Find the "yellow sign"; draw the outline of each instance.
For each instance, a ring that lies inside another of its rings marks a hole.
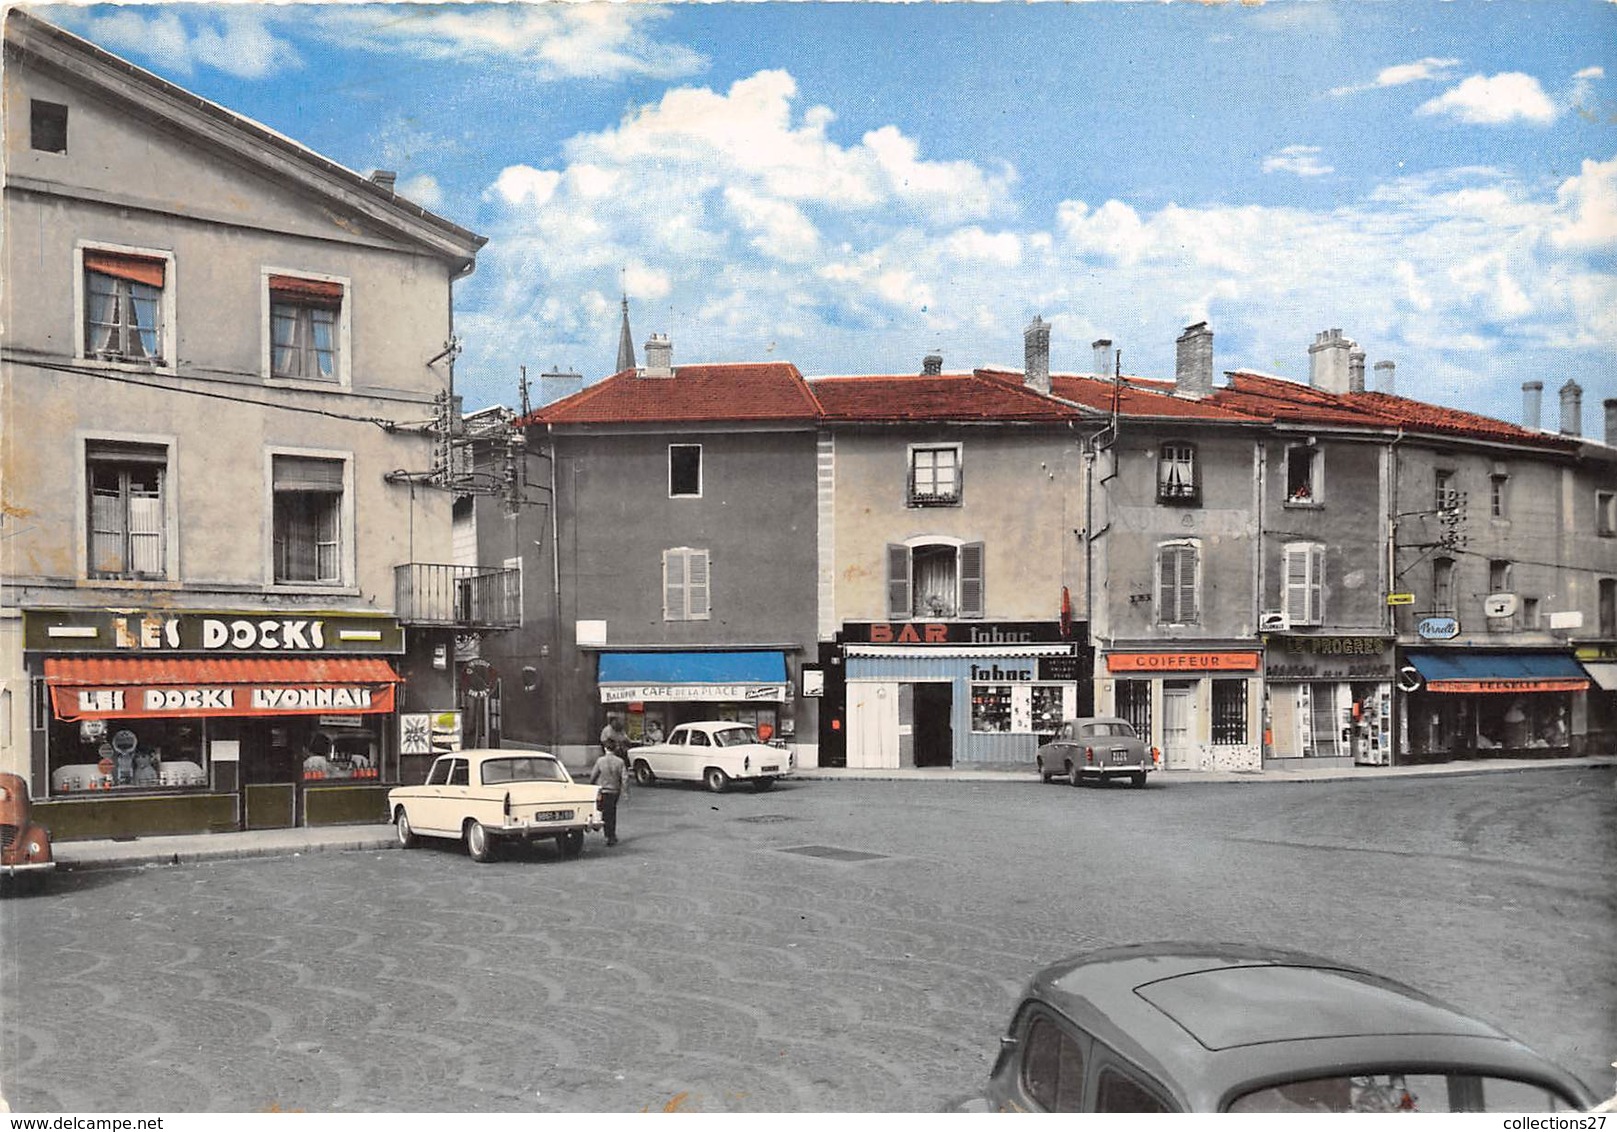
[[[1390,593],[1386,595],[1386,604],[1390,606],[1399,605],[1410,605],[1414,603],[1415,597],[1413,593]]]

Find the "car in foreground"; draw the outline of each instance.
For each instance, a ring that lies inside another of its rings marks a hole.
[[[595,786],[576,783],[560,761],[549,753],[523,750],[472,749],[445,753],[434,761],[423,785],[396,787],[388,793],[389,812],[401,847],[413,848],[422,836],[464,841],[470,856],[479,863],[492,860],[502,842],[555,840],[564,856],[576,856],[583,848],[585,832],[602,829]]]
[[[32,818],[30,793],[26,782],[21,776],[11,773],[0,773],[0,876],[21,887],[34,888],[43,883],[44,877],[56,867],[49,831]]]
[[[956,1106],[967,1111],[1157,1112],[1554,1112],[1587,1110],[1595,1101],[1583,1083],[1493,1026],[1396,982],[1353,966],[1294,952],[1246,946],[1165,943],[1113,948],[1075,957],[1047,968],[1032,980],[1014,1014],[984,1094]]]
[[[661,780],[701,781],[713,792],[724,792],[734,780],[749,781],[758,792],[770,789],[777,779],[795,770],[795,754],[762,741],[753,726],[731,721],[699,721],[677,725],[665,741],[634,748],[629,753],[630,765],[638,783],[648,785]]]
[[[1144,787],[1150,772],[1159,767],[1160,750],[1146,745],[1128,721],[1114,717],[1082,717],[1064,720],[1053,738],[1038,748],[1036,762],[1042,781],[1047,783],[1060,776],[1075,786],[1088,779],[1106,782],[1113,778],[1128,778],[1135,787]]]

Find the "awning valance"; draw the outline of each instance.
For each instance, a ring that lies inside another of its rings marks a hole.
[[[896,645],[847,644],[843,647],[848,657],[920,658],[970,658],[981,659],[1071,656],[1075,654],[1074,645],[1058,643],[1037,643],[1033,644],[904,646]]]
[[[394,711],[395,687],[401,680],[388,661],[372,658],[181,658],[86,657],[45,659],[44,670],[56,717],[67,722],[84,719],[306,714],[385,714]]]
[[[1425,681],[1425,691],[1444,693],[1508,693],[1581,691],[1589,686],[1589,676],[1570,654],[1546,652],[1515,652],[1455,649],[1451,650],[1411,650],[1407,657]]]
[[[1597,686],[1606,691],[1617,691],[1617,662],[1608,663],[1598,662],[1584,662],[1582,666]]]
[[[785,699],[788,684],[784,652],[764,650],[741,651],[645,652],[603,652],[599,657],[598,679],[603,703],[682,700],[750,700],[777,701]]]

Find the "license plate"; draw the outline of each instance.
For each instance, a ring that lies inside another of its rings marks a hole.
[[[574,817],[574,811],[568,810],[558,810],[554,811],[543,811],[534,813],[532,820],[536,822],[547,821],[569,820]]]
[[[1114,749],[1112,753],[1113,757],[1112,761],[1114,765],[1132,763],[1134,760],[1126,749]]]
[[[768,765],[761,768],[762,772],[769,773],[775,773],[779,771],[779,766],[778,765]]]

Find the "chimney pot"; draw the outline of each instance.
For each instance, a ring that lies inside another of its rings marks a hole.
[[[1374,368],[1376,373],[1376,387],[1378,391],[1391,395],[1396,393],[1396,384],[1395,380],[1396,364],[1390,360],[1384,360],[1375,364]]]
[[[1318,333],[1314,343],[1309,347],[1310,363],[1310,386],[1328,393],[1343,394],[1350,390],[1351,353],[1356,349],[1356,343],[1344,337],[1339,327]]]
[[[1362,350],[1354,349],[1349,352],[1349,373],[1348,392],[1353,393],[1363,393],[1365,389],[1365,371],[1366,353]]]
[[[644,349],[646,364],[641,373],[641,377],[664,379],[673,377],[674,373],[671,363],[672,346],[667,334],[652,334],[645,344]]]
[[[1197,399],[1211,394],[1213,378],[1213,333],[1206,321],[1188,326],[1176,341],[1176,394]]]
[[[1610,398],[1603,401],[1605,425],[1605,443],[1609,446],[1617,448],[1617,398]]]
[[[395,171],[378,169],[373,171],[369,178],[372,182],[390,193],[395,191],[395,187],[397,175]]]
[[[1539,430],[1541,426],[1541,398],[1544,382],[1537,380],[1530,380],[1522,384],[1523,400],[1523,427],[1530,430]]]
[[[1110,379],[1115,376],[1116,364],[1112,339],[1101,338],[1092,343],[1092,347],[1094,359],[1094,371],[1097,376]]]
[[[1560,432],[1564,435],[1572,437],[1581,437],[1581,400],[1582,388],[1574,380],[1570,379],[1560,389],[1561,413],[1561,421]]]
[[[929,353],[923,359],[921,375],[935,376],[942,374],[943,358],[940,353]]]
[[[1027,387],[1041,393],[1049,393],[1051,389],[1049,362],[1050,344],[1050,324],[1043,321],[1041,316],[1037,316],[1024,330],[1025,358],[1024,382]]]

